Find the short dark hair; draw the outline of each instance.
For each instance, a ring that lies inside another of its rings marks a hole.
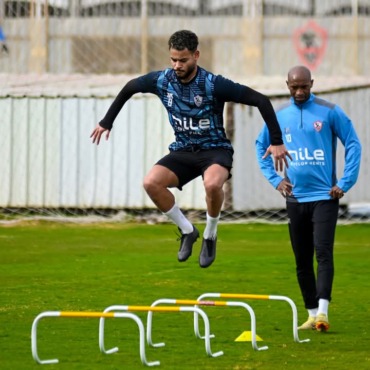
[[[176,32],[170,37],[170,38],[168,42],[169,49],[174,48],[172,49],[181,50],[188,49],[189,51],[194,52],[197,50],[198,44],[198,38],[196,34],[191,31],[187,30],[181,30]]]

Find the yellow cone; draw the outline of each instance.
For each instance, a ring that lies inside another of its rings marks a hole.
[[[235,341],[252,341],[252,335],[251,331],[244,331],[240,336],[235,339]],[[263,339],[256,334],[256,341],[263,341]]]

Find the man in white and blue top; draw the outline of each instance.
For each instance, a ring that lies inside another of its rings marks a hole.
[[[256,141],[256,152],[258,161],[263,174],[271,184],[275,188],[286,198],[290,238],[295,257],[297,278],[309,318],[299,329],[316,329],[323,332],[329,329],[328,308],[331,298],[334,270],[333,247],[340,199],[356,183],[359,172],[361,156],[361,145],[351,121],[339,106],[317,97],[310,92],[313,84],[310,70],[303,66],[296,66],[289,71],[287,85],[291,95],[290,101],[277,109],[277,116],[283,135],[284,142],[292,158],[282,177],[276,172],[270,158],[266,158],[265,153],[270,144],[269,133],[263,128]],[[337,138],[341,141],[345,149],[345,163],[343,175],[337,180],[336,167],[336,158]],[[314,270],[314,256],[316,252],[317,277]]]
[[[113,126],[113,122],[124,105],[135,93],[152,93],[159,97],[167,111],[169,120],[175,135],[175,140],[169,147],[169,154],[158,161],[144,178],[144,187],[147,193],[159,210],[168,216],[178,227],[181,233],[181,239],[178,260],[182,262],[187,260],[192,253],[193,244],[199,236],[199,231],[184,215],[176,204],[175,199],[169,188],[176,187],[181,190],[183,186],[197,177],[202,176],[206,194],[207,214],[207,223],[204,231],[199,263],[201,267],[208,267],[213,263],[216,253],[217,227],[224,198],[223,185],[231,177],[230,173],[233,159],[233,148],[225,133],[223,118],[224,103],[230,101],[254,106],[258,108],[267,125],[272,145],[268,152],[274,156],[276,167],[282,169],[289,155],[283,143],[281,131],[271,103],[267,97],[248,87],[233,82],[221,76],[210,73],[197,65],[199,54],[197,37],[192,31],[183,30],[173,33],[168,42],[172,68],[161,71],[152,72],[129,81],[119,93],[104,117],[92,132],[93,143],[99,143],[104,131],[107,140]]]

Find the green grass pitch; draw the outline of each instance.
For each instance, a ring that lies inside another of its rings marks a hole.
[[[31,222],[18,225],[0,225],[0,369],[5,370],[59,369],[57,370],[144,369],[139,357],[139,338],[136,324],[132,320],[118,319],[106,319],[106,347],[119,346],[119,352],[109,355],[100,353],[98,345],[98,319],[45,318],[40,322],[38,348],[41,359],[58,358],[60,362],[55,365],[37,365],[31,355],[31,324],[38,313],[45,311],[101,311],[111,304],[138,305],[149,305],[158,298],[193,299],[206,292],[219,292],[284,295],[294,300],[298,309],[299,323],[307,318],[296,280],[294,262],[286,225],[238,224],[220,224],[216,262],[209,269],[201,269],[198,265],[200,238],[194,247],[193,255],[185,264],[177,261],[178,244],[174,226],[169,224],[152,225],[140,224],[105,224],[77,225],[46,222]],[[214,369],[218,370],[265,369],[357,369],[370,369],[370,224],[338,225],[335,248],[335,275],[332,301],[329,312],[330,330],[326,334],[313,331],[298,332],[301,339],[310,338],[310,343],[294,343],[292,332],[292,314],[287,302],[269,301],[244,301],[252,306],[256,314],[257,334],[264,340],[257,344],[270,346],[267,351],[254,351],[250,342],[234,342],[242,332],[250,330],[250,319],[246,310],[238,307],[205,307],[215,338],[211,339],[212,352],[223,350],[225,355],[217,358],[207,357],[204,342],[193,335],[193,313],[154,313],[153,328],[153,340],[166,342],[166,347],[159,348],[145,347],[148,361],[160,360],[160,369]],[[146,323],[146,313],[137,313]],[[201,232],[205,225],[199,224]]]

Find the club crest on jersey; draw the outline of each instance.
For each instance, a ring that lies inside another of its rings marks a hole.
[[[197,95],[194,97],[194,101],[197,107],[200,107],[202,103],[203,99],[201,96]]]
[[[314,129],[318,132],[320,132],[322,128],[323,124],[321,121],[316,121],[313,123]]]

